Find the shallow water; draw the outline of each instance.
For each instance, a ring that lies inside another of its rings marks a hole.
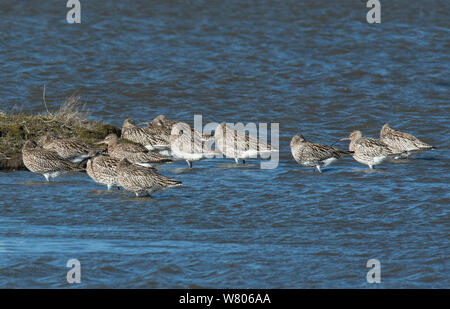
[[[449,288],[449,130],[449,1],[382,3],[382,24],[367,25],[365,3],[352,1],[288,1],[284,2],[196,1],[188,4],[176,1],[113,3],[105,1],[82,1],[82,24],[67,25],[64,1],[48,1],[40,5],[23,2],[0,1],[0,111],[43,112],[42,89],[45,83],[48,107],[55,108],[69,95],[80,94],[94,118],[120,126],[126,116],[144,122],[159,114],[192,123],[194,114],[202,115],[205,123],[211,121],[280,123],[280,162],[276,169],[260,170],[258,160],[248,160],[248,165],[237,167],[228,159],[198,161],[190,171],[182,161],[163,166],[160,172],[183,182],[183,187],[154,194],[152,198],[137,198],[124,190],[107,192],[84,174],[71,174],[46,184],[43,177],[26,172],[0,172],[0,287],[24,287],[33,288],[74,287],[66,282],[66,262],[73,257],[81,262],[82,283],[76,287],[99,287],[316,288],[415,287],[426,288]],[[320,173],[297,165],[290,155],[289,138],[300,132],[313,141],[347,147],[337,140],[357,128],[375,138],[386,121],[396,128],[409,132],[439,148],[402,161],[384,164],[372,171],[348,157]],[[366,283],[367,261],[373,258],[381,260],[381,284],[376,286]]]

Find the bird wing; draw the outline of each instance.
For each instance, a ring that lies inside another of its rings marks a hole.
[[[44,149],[38,149],[33,152],[33,160],[39,165],[39,169],[43,171],[63,171],[80,170],[80,168],[75,164],[65,159],[60,156],[55,152]]]
[[[156,169],[152,168],[142,167],[134,165],[129,165],[124,171],[124,175],[126,176],[128,181],[137,187],[146,188],[163,188],[171,185],[175,185],[179,183],[178,181],[170,179],[158,173]]]
[[[236,149],[242,151],[253,150],[260,151],[264,151],[271,150],[271,146],[250,135],[248,132],[246,132],[235,130],[227,126],[225,134],[227,135],[226,139],[230,144],[230,141],[235,150]]]
[[[121,143],[115,147],[119,147],[122,152],[134,153],[147,152],[147,149],[143,146],[140,144],[122,143]]]
[[[312,160],[322,161],[333,157],[337,159],[341,159],[341,155],[339,151],[332,147],[327,145],[321,144],[311,143],[307,143],[307,147],[304,147],[303,154],[308,157]]]
[[[92,163],[96,165],[97,169],[103,173],[110,173],[115,175],[117,166],[120,161],[117,159],[107,156],[99,156],[95,158],[94,159]]]
[[[409,150],[413,150],[419,148],[429,148],[432,146],[428,144],[423,142],[414,136],[408,133],[394,130],[392,130],[391,134],[387,136],[392,142],[401,147],[400,149]]]
[[[369,156],[375,157],[378,156],[384,156],[392,154],[392,152],[388,146],[382,142],[379,141],[374,139],[368,138],[361,138],[355,142],[355,148],[356,152],[361,152]]]
[[[162,134],[158,134],[153,131],[149,130],[146,128],[135,127],[127,130],[123,133],[123,137],[129,140],[142,145],[169,145],[169,137]]]

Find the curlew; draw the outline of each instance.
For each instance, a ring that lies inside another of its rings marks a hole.
[[[228,158],[233,158],[238,165],[240,159],[242,159],[244,164],[246,158],[255,158],[259,155],[278,151],[279,150],[261,141],[245,132],[236,130],[224,123],[220,123],[216,128],[214,135],[215,144],[217,149]]]
[[[410,134],[392,129],[389,124],[385,123],[380,132],[380,141],[387,145],[393,152],[403,152],[402,157],[407,157],[413,153],[426,150],[434,149],[434,147],[420,140],[414,136]]]
[[[108,154],[112,157],[121,160],[126,157],[130,162],[140,165],[150,167],[154,164],[171,162],[172,161],[170,157],[163,155],[158,153],[150,152],[143,146],[139,144],[123,143],[119,143],[117,135],[112,133],[107,136],[101,141],[95,144],[108,144]]]
[[[73,162],[78,163],[89,157],[88,153],[91,149],[90,147],[83,143],[77,141],[66,139],[59,139],[49,134],[47,134],[41,138],[40,141],[42,148],[58,153],[61,157],[69,160]]]
[[[135,126],[133,119],[126,119],[123,124],[121,137],[142,145],[149,150],[166,150],[170,148],[170,144],[169,137],[165,129],[156,130],[153,128],[143,128]]]
[[[117,172],[119,184],[128,191],[134,192],[136,196],[147,195],[159,190],[162,190],[173,187],[181,186],[182,182],[168,178],[158,173],[156,169],[144,167],[133,164],[126,159],[122,159],[118,165]]]
[[[108,191],[114,186],[119,186],[117,175],[117,167],[120,161],[121,160],[97,153],[88,159],[86,166],[86,171],[89,176],[97,183],[107,186]]]
[[[159,115],[156,117],[150,122],[147,124],[153,125],[166,127],[171,131],[173,126],[177,124],[179,122],[177,121],[168,119],[163,115]]]
[[[353,153],[334,148],[330,146],[322,144],[314,143],[308,141],[300,134],[296,134],[292,139],[290,143],[291,151],[293,157],[298,164],[305,166],[311,167],[315,167],[320,173],[322,167],[325,167],[338,160],[344,155],[349,155]]]
[[[22,149],[22,153],[23,161],[24,165],[32,172],[37,173],[43,175],[48,182],[52,178],[58,177],[60,175],[67,172],[76,171],[83,171],[84,169],[79,167],[78,165],[62,157],[55,152],[48,150],[44,149],[36,144],[36,143],[29,140],[24,145]]]
[[[187,123],[180,122],[172,127],[172,132],[170,138],[171,152],[174,158],[186,160],[189,168],[192,168],[192,162],[201,160],[201,159],[214,156],[216,153],[210,146],[207,142],[204,141],[201,134],[197,131],[192,129]]]
[[[182,122],[166,119],[164,115],[159,115],[156,117],[151,121],[142,123],[142,124],[146,124],[148,129],[157,131],[160,130],[164,130],[164,133],[168,135],[169,137],[172,133],[172,130],[175,125],[179,123],[184,124],[186,123]],[[212,136],[208,134],[203,132],[199,132],[199,131],[192,127],[190,127],[190,129],[193,135],[197,135],[198,134],[200,135],[202,140],[205,141],[210,141],[212,138]]]
[[[387,145],[375,139],[363,137],[361,131],[353,131],[348,138],[344,138],[340,140],[350,140],[349,149],[350,151],[354,152],[353,155],[354,159],[359,162],[368,165],[372,170],[375,165],[381,164],[388,159],[393,158],[399,153],[393,152]]]

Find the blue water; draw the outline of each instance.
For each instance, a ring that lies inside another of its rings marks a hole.
[[[84,174],[71,174],[46,184],[43,177],[27,172],[0,172],[0,287],[29,288],[199,288],[448,288],[450,264],[449,175],[449,1],[382,1],[382,24],[369,25],[364,18],[368,10],[364,1],[283,1],[191,1],[133,1],[113,4],[109,1],[82,1],[82,24],[67,24],[65,1],[46,1],[38,5],[23,1],[0,1],[0,111],[44,112],[42,89],[46,85],[46,102],[53,110],[69,96],[78,93],[92,114],[91,118],[120,126],[127,116],[139,121],[152,120],[157,114],[192,123],[194,114],[202,115],[205,123],[211,121],[280,123],[280,161],[277,169],[261,170],[258,160],[250,160],[247,165],[236,167],[231,159],[209,159],[196,163],[190,171],[182,161],[163,166],[160,173],[182,181],[184,186],[154,194],[152,198],[137,198],[125,190],[108,192]],[[348,144],[337,141],[357,128],[367,136],[378,137],[381,126],[387,122],[399,130],[407,131],[438,148],[403,161],[385,163],[372,171],[348,157],[320,173],[300,166],[290,156],[289,139],[300,132],[310,140],[346,148]],[[81,284],[66,283],[67,261],[74,258],[81,262]],[[367,284],[367,260],[378,259],[381,264],[381,284]]]

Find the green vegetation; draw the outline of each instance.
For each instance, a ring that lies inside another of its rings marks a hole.
[[[48,133],[60,138],[68,138],[91,144],[100,140],[110,133],[115,133],[120,137],[120,129],[114,126],[94,121],[88,120],[89,113],[79,103],[79,97],[69,97],[57,111],[34,115],[20,113],[18,114],[7,114],[0,111],[0,169],[24,169],[21,157],[21,150],[26,140],[31,140],[38,141],[40,137]]]

